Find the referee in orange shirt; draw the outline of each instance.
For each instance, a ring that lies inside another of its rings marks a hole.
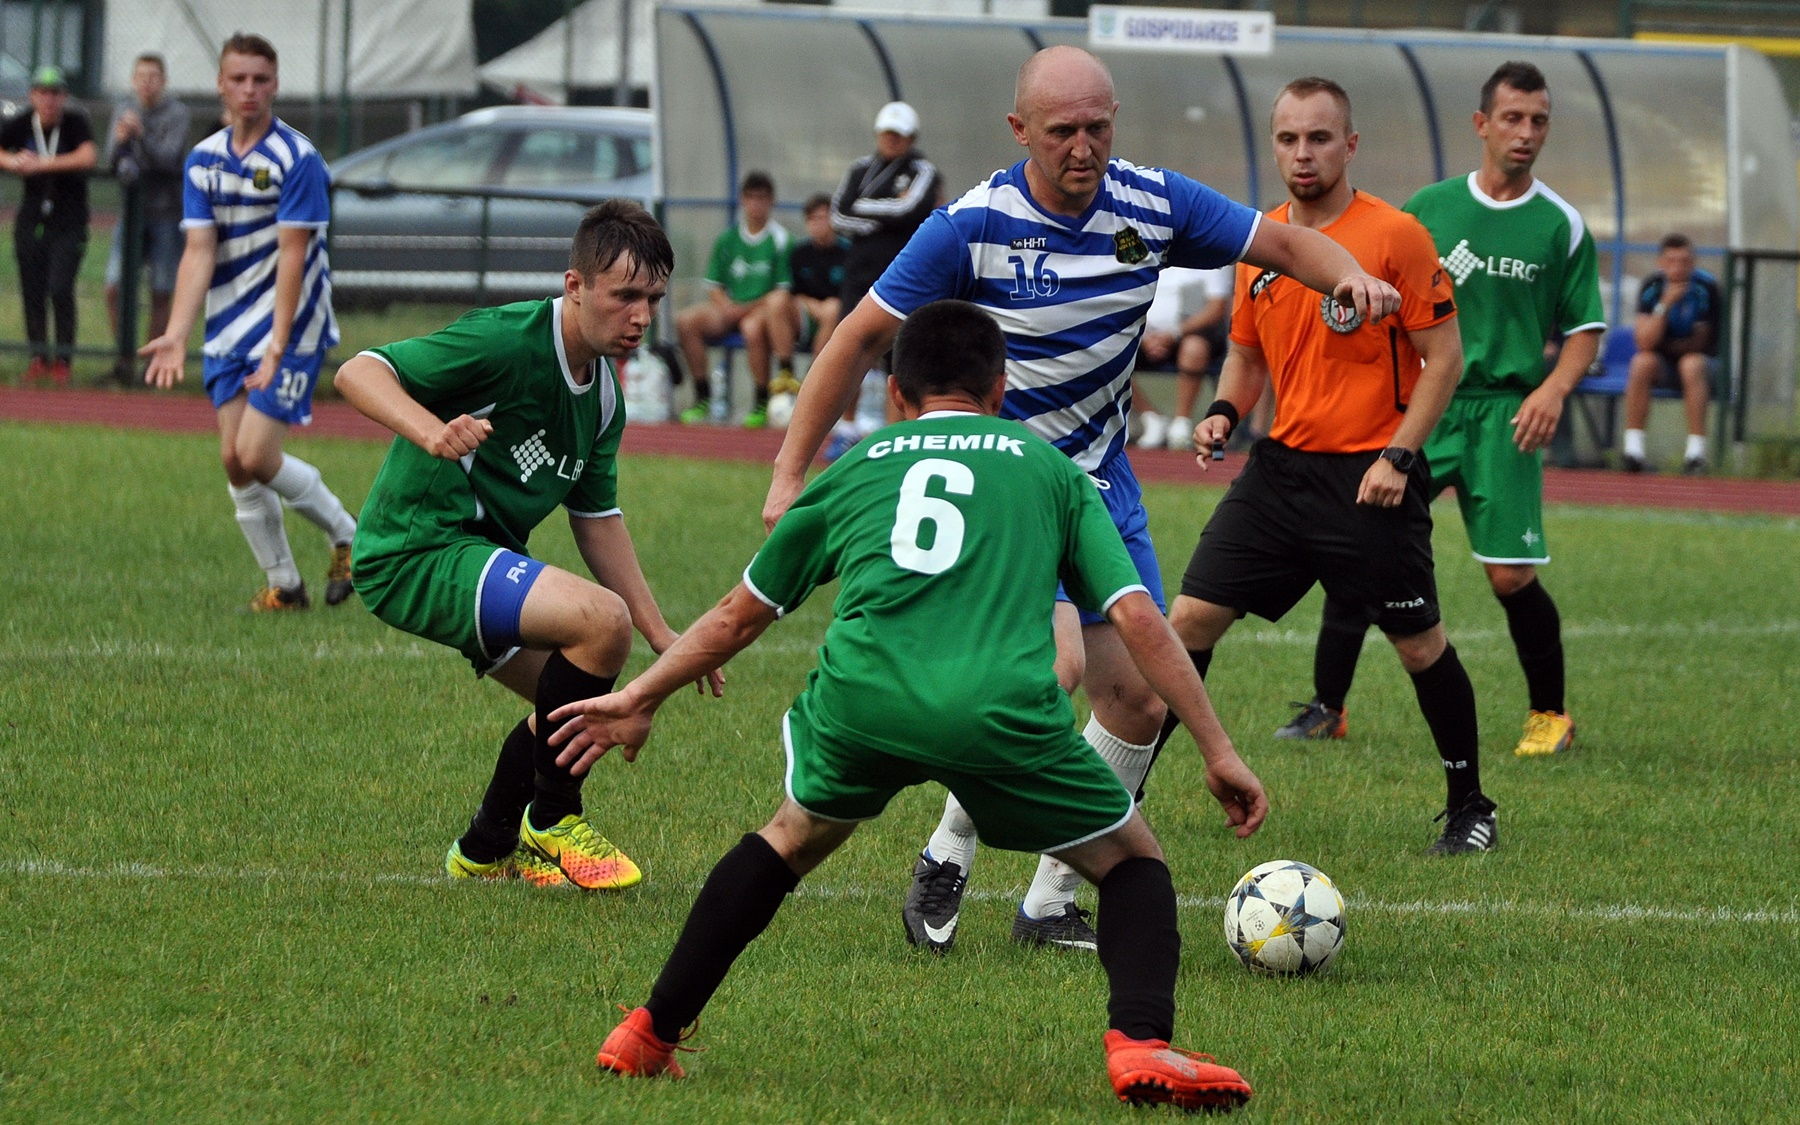
[[[1278,621],[1317,581],[1334,597],[1361,605],[1389,638],[1406,668],[1445,769],[1448,794],[1436,853],[1486,852],[1496,845],[1495,806],[1480,788],[1476,708],[1472,685],[1441,624],[1433,571],[1428,469],[1419,450],[1449,401],[1463,365],[1453,292],[1428,233],[1415,218],[1351,186],[1346,174],[1358,143],[1347,93],[1330,79],[1311,77],[1291,81],[1275,99],[1271,127],[1277,165],[1291,198],[1263,220],[1312,227],[1346,247],[1370,273],[1396,286],[1403,300],[1395,323],[1374,324],[1284,275],[1238,265],[1229,346],[1216,400],[1193,431],[1202,468],[1270,381],[1278,404],[1270,436],[1253,446],[1247,464],[1203,530],[1169,617],[1203,676],[1218,639],[1246,612]]]

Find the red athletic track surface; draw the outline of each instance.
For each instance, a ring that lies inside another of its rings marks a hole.
[[[1601,470],[1546,469],[1546,496],[1551,502],[1800,516],[1800,482],[1626,474]],[[213,411],[205,398],[192,393],[160,394],[144,391],[0,387],[0,420],[69,423],[190,433],[214,430]],[[781,431],[748,431],[734,427],[662,425],[630,425],[622,444],[624,453],[770,462],[779,446]],[[1185,482],[1217,487],[1230,482],[1244,461],[1237,453],[1202,475],[1188,453],[1132,450],[1131,459],[1141,479],[1160,482]],[[343,402],[318,402],[309,433],[324,436],[386,440],[390,435]]]

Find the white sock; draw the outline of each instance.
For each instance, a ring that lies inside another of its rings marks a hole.
[[[1033,919],[1041,919],[1062,914],[1066,905],[1074,902],[1077,888],[1085,881],[1073,868],[1049,855],[1043,855],[1020,908],[1022,913]]]
[[[944,813],[926,848],[926,855],[937,863],[956,863],[966,876],[969,871],[978,846],[974,823],[952,793],[946,800]]]
[[[1085,880],[1066,864],[1047,855],[1041,858],[1037,871],[1020,908],[1027,916],[1040,919],[1062,913],[1065,904],[1074,902],[1076,890]],[[1155,751],[1154,743],[1140,746],[1123,741],[1104,728],[1097,718],[1091,718],[1082,735],[1112,768],[1128,792],[1135,793],[1143,783]]]
[[[236,512],[236,518],[258,564],[266,574],[269,585],[291,590],[302,583],[286,535],[280,499],[272,489],[260,483],[253,482],[243,487],[228,485]]]
[[[284,454],[281,467],[268,483],[269,487],[292,507],[324,531],[334,545],[349,543],[354,535],[356,524],[339,499],[324,485],[319,469],[291,454]]]
[[[1686,460],[1705,460],[1707,453],[1707,447],[1706,436],[1699,434],[1688,434],[1686,441],[1686,448],[1684,456]]]
[[[1137,745],[1126,742],[1106,730],[1097,718],[1091,717],[1083,732],[1083,737],[1111,767],[1129,792],[1135,794],[1143,784],[1155,752],[1155,744]]]
[[[1645,430],[1640,429],[1628,429],[1624,430],[1623,441],[1623,455],[1644,460],[1646,454]]]

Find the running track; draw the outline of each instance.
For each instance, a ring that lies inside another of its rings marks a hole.
[[[1800,482],[1626,474],[1601,470],[1546,469],[1546,498],[1553,502],[1582,504],[1800,516]],[[213,413],[207,401],[197,394],[155,394],[145,391],[0,387],[0,420],[83,424],[185,433],[213,431]],[[633,425],[625,430],[624,453],[771,462],[781,440],[781,432],[705,426]],[[1188,482],[1216,488],[1230,482],[1243,462],[1237,454],[1205,474],[1198,473],[1190,454],[1133,450],[1131,459],[1141,479],[1162,482]],[[311,434],[383,441],[391,435],[340,401],[317,403]]]

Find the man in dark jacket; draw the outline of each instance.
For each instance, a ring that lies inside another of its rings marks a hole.
[[[888,102],[878,111],[874,124],[876,152],[858,159],[847,172],[831,199],[831,226],[850,241],[844,268],[841,309],[852,310],[940,201],[942,182],[939,170],[915,147],[920,124],[917,112],[906,102]],[[824,454],[832,461],[863,435],[852,407],[834,430]]]

